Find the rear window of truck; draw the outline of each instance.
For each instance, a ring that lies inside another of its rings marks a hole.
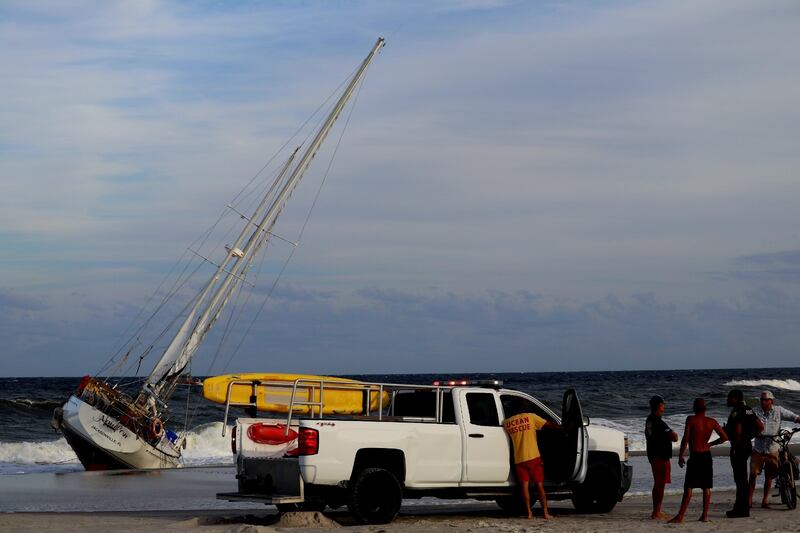
[[[436,418],[436,392],[432,390],[421,390],[417,391],[398,391],[394,399],[394,404],[393,415],[400,417],[429,418]],[[443,391],[441,400],[442,412],[442,423],[455,423],[455,418],[454,409],[451,391]]]

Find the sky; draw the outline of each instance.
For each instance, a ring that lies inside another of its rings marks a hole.
[[[0,376],[77,376],[98,371],[171,266],[302,123],[359,64],[379,35],[388,42],[370,68],[329,172],[325,173],[338,133],[315,161],[286,214],[286,235],[295,237],[315,193],[321,191],[300,244],[239,350],[221,357],[228,363],[213,368],[208,353],[192,364],[194,374],[241,371],[345,374],[507,372],[796,366],[800,352],[800,108],[799,3],[792,1],[688,1],[532,2],[495,0],[298,2],[32,2],[11,0],[0,3]]]

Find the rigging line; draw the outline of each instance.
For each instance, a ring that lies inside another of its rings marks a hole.
[[[232,202],[234,203],[281,152],[328,102],[351,77],[358,67],[356,67],[330,94],[294,133],[273,155],[250,180],[234,198]],[[112,356],[95,374],[95,378],[113,363],[115,359],[136,336],[141,333],[167,301],[176,293],[172,291],[180,281],[182,275],[186,273],[191,263],[187,263],[162,302],[144,323],[119,346]],[[119,340],[127,336],[127,332],[139,319],[163,286],[171,276],[173,272],[186,256],[186,251],[179,260],[175,263],[159,285],[140,309],[136,316],[120,335]],[[225,209],[214,224],[209,228],[205,234],[200,236],[195,242],[201,241],[200,247],[204,245],[216,226],[221,222],[225,215]],[[186,280],[179,285],[184,286]],[[310,133],[306,138],[310,138]]]
[[[241,318],[251,299],[255,292],[256,281],[260,276],[261,272],[266,261],[266,251],[261,254],[257,269],[252,278],[253,282],[244,300],[238,307],[238,311],[229,315],[229,321],[224,332],[215,354],[209,366],[208,370],[209,374],[216,363],[223,349],[223,344],[228,341],[229,328],[238,323]],[[241,284],[238,291],[241,296],[242,289]],[[264,244],[269,244],[268,239]],[[236,301],[241,297],[237,296]]]
[[[345,122],[335,148],[314,199],[299,233],[297,240],[298,244],[301,240],[310,218],[329,173],[332,167],[333,161],[336,156],[343,137],[348,127],[359,98],[361,90],[365,81],[369,66],[368,66],[360,82]],[[224,372],[232,360],[233,356],[238,352],[247,336],[272,295],[279,281],[297,249],[297,246],[291,248],[289,255],[282,267],[271,287],[266,297],[257,311],[240,341],[229,357],[223,369]]]
[[[199,295],[194,296],[196,297],[190,299],[179,312],[175,315],[155,338],[151,342],[148,348],[141,355],[140,360],[143,359],[151,353],[156,343],[168,332],[187,310]],[[200,262],[190,276],[188,276],[180,286],[176,288],[176,292],[202,267],[203,263]],[[167,302],[165,297],[165,302],[162,303],[162,306]],[[160,310],[160,306],[156,313]]]
[[[124,331],[120,334],[118,342],[124,337],[128,339],[117,348],[117,349],[109,360],[98,370],[98,375],[105,370],[133,339],[137,335],[134,333],[128,337],[128,331],[137,323],[144,312],[154,299],[168,279],[172,276],[173,272],[181,263],[186,256],[186,250],[178,260],[170,269],[154,292],[150,295],[145,303],[139,310],[136,316],[131,321]]]
[[[192,264],[192,260],[188,260],[185,265],[182,272],[177,276],[173,284],[160,303],[147,319],[132,336],[127,343],[129,343],[136,337],[141,334],[150,323],[164,307],[167,303],[173,299],[180,289],[184,287],[188,281],[194,277],[203,265],[203,262],[198,263],[192,271],[187,274]],[[210,227],[192,243],[203,247],[213,233],[215,228],[219,225],[228,213],[228,209],[223,209],[222,213]],[[177,320],[177,316],[175,316],[166,328],[152,340],[148,349],[140,357],[135,374],[138,375],[138,371],[141,364],[141,360],[149,354],[156,343],[165,335],[168,330]],[[181,263],[189,250],[188,248],[176,264],[177,265]],[[181,312],[185,311],[187,307],[185,307]],[[169,279],[169,274],[165,279]],[[159,291],[157,290],[153,296]]]
[[[234,324],[238,323],[241,317],[248,305],[251,298],[255,292],[256,281],[260,275],[266,259],[266,253],[262,253],[257,271],[253,277],[253,284],[251,285],[244,302],[238,306],[238,314],[232,310],[228,316],[228,320],[224,329],[223,334],[216,351],[211,361],[208,366],[207,375],[212,375],[212,370],[218,359],[223,349],[224,345],[229,338],[229,334]],[[200,398],[198,394],[195,398],[192,409],[192,413],[190,417],[187,415],[186,426],[188,426],[195,418],[200,405]],[[240,284],[238,289],[239,295],[234,298],[234,301],[239,301],[242,291],[242,285]],[[268,244],[268,240],[264,242]],[[187,412],[188,414],[188,404],[187,406]]]
[[[235,203],[237,200],[244,192],[267,167],[271,164],[281,151],[283,151],[300,132],[327,103],[332,98],[338,93],[340,88],[346,84],[351,79],[353,74],[357,71],[359,67],[356,67],[330,94],[318,107],[283,145],[282,144],[269,160],[250,180],[232,200],[231,203]]]
[[[181,280],[188,270],[191,265],[190,259],[185,265],[160,303],[150,315],[128,338],[120,347],[112,357],[105,363],[98,374],[111,364],[124,348],[140,335],[149,324],[166,304],[177,292],[197,271],[200,265],[188,276],[181,283]],[[155,298],[164,285],[172,276],[173,272],[184,260],[187,256],[187,251],[186,249],[179,259],[174,264],[145,304],[139,311],[126,330],[131,328],[131,326],[137,322],[145,310]],[[202,235],[195,240],[194,243],[200,242],[201,248],[213,232],[214,228],[219,224],[228,211],[224,210],[213,225]]]

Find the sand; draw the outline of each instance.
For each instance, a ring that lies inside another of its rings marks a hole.
[[[545,521],[538,517],[531,520],[506,516],[492,503],[479,503],[444,505],[407,505],[390,525],[357,526],[345,510],[286,514],[281,516],[270,510],[255,512],[251,509],[239,510],[102,512],[86,513],[0,513],[0,531],[28,531],[40,533],[70,531],[124,531],[201,533],[286,531],[295,533],[337,529],[344,531],[379,533],[405,533],[421,531],[440,532],[474,531],[491,532],[551,531],[555,532],[580,531],[590,532],[647,531],[800,531],[800,512],[789,510],[775,502],[773,509],[754,509],[752,517],[745,519],[727,519],[723,512],[732,506],[733,494],[729,491],[717,491],[712,495],[711,521],[707,523],[695,522],[700,513],[701,494],[696,491],[684,524],[674,525],[649,520],[651,500],[646,496],[628,496],[610,514],[578,515],[568,502],[553,502],[554,521]],[[666,495],[664,509],[668,513],[677,512],[680,495]]]

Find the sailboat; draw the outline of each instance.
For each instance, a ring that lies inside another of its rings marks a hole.
[[[242,227],[234,241],[225,247],[225,256],[216,265],[215,271],[173,322],[172,336],[161,356],[136,393],[130,393],[108,378],[85,376],[64,405],[54,411],[52,426],[61,432],[87,470],[174,468],[182,466],[181,454],[186,442],[186,432],[180,435],[166,428],[170,415],[167,402],[180,382],[186,382],[185,371],[206,336],[235,292],[247,283],[252,263],[273,235],[273,227],[311,162],[385,41],[380,37],[347,83],[327,117],[303,151],[299,147],[290,155],[250,215],[240,214]]]

